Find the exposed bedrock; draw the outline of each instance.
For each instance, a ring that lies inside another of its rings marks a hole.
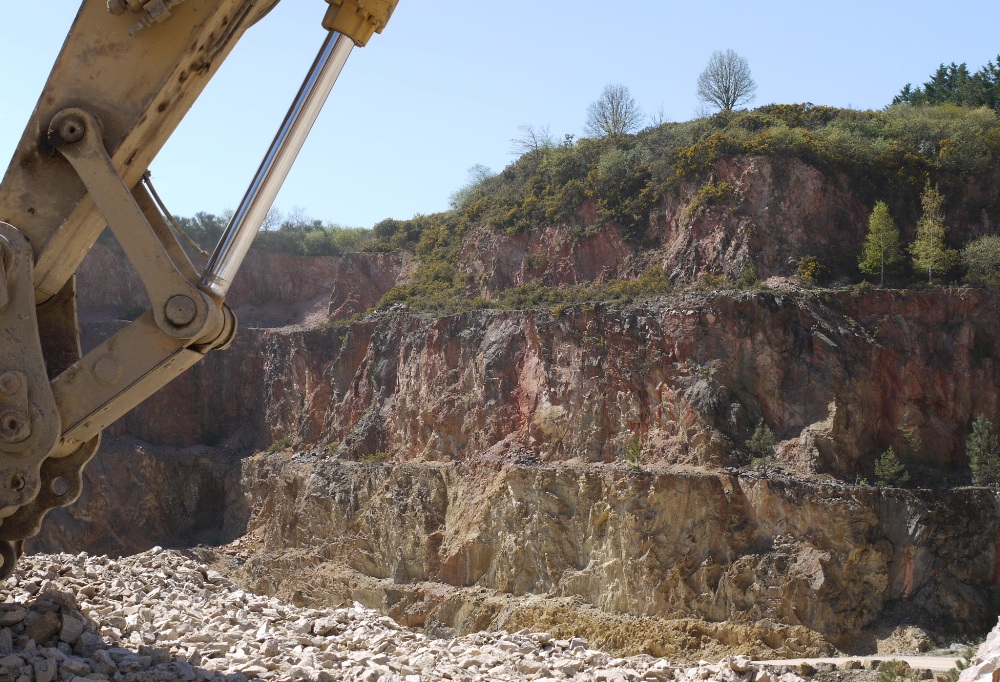
[[[891,445],[905,462],[938,467],[964,465],[964,439],[977,413],[998,421],[1000,378],[996,302],[986,290],[939,291],[795,294],[769,292],[681,296],[626,306],[575,306],[559,316],[545,312],[479,312],[436,318],[399,314],[380,315],[345,327],[303,331],[251,330],[240,336],[233,350],[214,354],[124,418],[116,428],[151,443],[175,445],[215,444],[237,435],[261,449],[280,441],[301,449],[321,445],[344,459],[388,458],[398,461],[617,462],[638,437],[642,462],[726,466],[744,462],[743,444],[761,419],[777,435],[779,459],[801,472],[827,472],[843,478],[871,477],[875,456]],[[919,434],[920,448],[908,446],[902,426]]]
[[[664,470],[658,472],[604,465],[477,466],[420,464],[357,464],[314,454],[262,453],[241,460],[202,452],[179,453],[115,438],[91,471],[84,499],[74,508],[54,512],[32,548],[132,553],[156,544],[218,543],[245,534],[239,579],[254,590],[312,604],[360,600],[410,624],[463,632],[525,620],[530,605],[482,595],[482,591],[516,598],[536,594],[593,605],[601,613],[654,620],[688,618],[727,623],[723,641],[764,637],[734,634],[759,622],[806,628],[844,649],[862,650],[871,645],[869,632],[884,616],[939,632],[984,631],[996,620],[990,600],[997,576],[998,499],[992,490],[970,488],[941,491],[891,490],[743,474]],[[783,642],[789,654],[823,642],[797,633],[801,646]],[[625,629],[647,627],[649,622],[634,622]]]

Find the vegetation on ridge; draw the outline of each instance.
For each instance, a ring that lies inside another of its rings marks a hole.
[[[454,210],[405,220],[390,219],[377,224],[363,250],[408,250],[417,255],[419,266],[413,283],[391,290],[380,307],[403,303],[411,309],[437,313],[487,307],[553,306],[622,295],[622,285],[582,285],[557,289],[533,282],[477,299],[483,284],[462,259],[463,243],[473,230],[526,235],[555,224],[584,236],[611,222],[641,251],[654,247],[649,228],[667,199],[698,188],[690,207],[726,204],[734,194],[732,185],[711,178],[717,164],[725,158],[744,155],[799,158],[824,172],[844,177],[860,200],[873,206],[880,200],[902,224],[914,225],[921,214],[921,194],[930,179],[940,189],[943,203],[962,192],[968,179],[992,173],[1000,161],[1000,120],[994,111],[953,105],[933,106],[897,105],[883,111],[857,111],[803,104],[766,106],[750,111],[727,112],[685,123],[664,123],[633,134],[606,134],[599,138],[553,140],[545,130],[532,130],[531,140],[518,147],[528,150],[496,176],[482,169],[455,196]],[[672,289],[668,275],[654,268],[634,281],[629,296],[656,295]],[[813,279],[826,265],[810,254],[805,279]],[[987,202],[968,211],[998,213],[999,208]],[[654,287],[644,291],[638,280]]]
[[[942,211],[964,194],[970,180],[990,176],[1000,164],[1000,119],[994,110],[946,104],[940,106],[899,104],[882,111],[863,111],[801,104],[764,106],[750,111],[725,111],[689,122],[656,124],[634,134],[611,129],[594,138],[553,140],[546,129],[535,130],[517,146],[525,152],[498,175],[478,166],[470,183],[455,194],[452,210],[405,220],[387,219],[368,230],[345,228],[294,215],[262,229],[254,248],[300,255],[337,255],[353,251],[412,251],[419,266],[411,282],[390,291],[379,307],[403,304],[414,310],[439,313],[481,308],[550,307],[604,299],[625,300],[668,293],[678,283],[652,259],[637,258],[626,281],[557,287],[542,284],[546,255],[532,252],[524,256],[525,284],[499,290],[471,265],[466,241],[472,233],[524,235],[555,225],[581,236],[594,234],[608,224],[616,225],[640,256],[659,246],[657,228],[670,201],[686,201],[688,220],[703,206],[727,207],[737,195],[732,183],[713,177],[721,160],[742,156],[798,159],[847,184],[859,202],[891,212],[893,224],[911,233],[922,213],[922,191],[929,183],[939,191],[937,214],[922,219],[924,237],[908,248],[924,277],[948,274],[958,260],[956,248],[963,248],[961,261],[973,283],[990,284],[1000,277],[1000,248],[992,235],[967,244],[952,243],[940,232]],[[883,278],[901,265],[897,257],[905,245],[857,246],[858,262],[831,261],[828,253],[795,254],[794,274],[805,284],[814,284],[824,276],[858,278],[859,272]],[[225,225],[224,218],[202,213],[178,220],[202,247],[211,249]],[[961,215],[948,212],[950,220],[1000,220],[1000,207],[985,196],[963,202]],[[706,286],[756,285],[758,280],[751,262],[744,276],[706,276]]]
[[[893,100],[893,104],[942,104],[946,103],[977,107],[985,106],[1000,111],[1000,55],[995,63],[990,61],[981,69],[974,73],[970,73],[966,64],[962,63],[957,65],[953,62],[947,66],[942,63],[928,81],[921,87],[914,88],[909,82]]]

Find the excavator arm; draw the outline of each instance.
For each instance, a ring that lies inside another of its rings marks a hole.
[[[53,508],[70,504],[80,496],[83,468],[97,451],[101,430],[214,349],[226,348],[235,334],[236,321],[223,299],[281,184],[351,50],[384,28],[398,0],[330,0],[322,24],[331,32],[255,178],[203,273],[192,264],[144,182],[148,167],[241,36],[276,5],[279,0],[84,0],[0,186],[0,572],[2,576],[12,571],[24,540],[38,532],[43,516]],[[141,278],[152,306],[143,315],[84,355],[79,343],[74,272],[107,225]]]

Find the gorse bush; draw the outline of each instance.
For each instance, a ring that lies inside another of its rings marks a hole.
[[[911,668],[906,662],[897,660],[882,661],[878,666],[876,678],[876,682],[897,682],[902,679],[907,681],[911,679]]]
[[[620,224],[630,236],[640,237],[648,224],[649,216],[658,195],[652,185],[647,150],[634,135],[617,135],[601,139],[584,139],[575,143],[568,140],[560,145],[543,145],[526,153],[497,176],[487,178],[456,195],[456,206],[465,220],[512,233],[527,232],[547,224],[574,224],[578,222],[577,214],[586,201],[594,200],[602,217]]]
[[[627,463],[631,466],[637,468],[641,466],[641,459],[642,447],[641,442],[638,436],[634,436],[630,441],[626,449],[624,457]]]

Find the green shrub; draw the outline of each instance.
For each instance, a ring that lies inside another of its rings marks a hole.
[[[896,682],[900,678],[905,680],[909,678],[911,668],[906,662],[897,660],[889,660],[880,663],[877,670],[876,682]]]
[[[969,667],[971,660],[975,654],[975,650],[971,647],[966,647],[961,654],[961,659],[956,659],[955,666],[944,673],[944,682],[958,682],[961,673]]]
[[[967,280],[971,283],[992,286],[1000,286],[1000,235],[992,235],[979,238],[965,246],[961,252],[961,262],[967,274]]]
[[[751,288],[757,286],[761,281],[754,264],[750,262],[742,268],[735,284],[740,288]]]
[[[547,266],[549,261],[548,256],[544,253],[532,253],[524,255],[524,263],[527,268],[534,271],[543,271]]]
[[[878,459],[875,465],[874,474],[879,486],[899,487],[909,481],[910,476],[905,467],[895,454],[894,450],[890,446]]]
[[[638,436],[634,436],[630,441],[624,455],[626,462],[631,466],[638,469],[641,465],[641,459],[642,447],[641,442]]]
[[[768,426],[761,419],[752,435],[745,443],[751,455],[751,463],[755,465],[774,457],[775,439],[774,434]]]
[[[379,450],[373,453],[365,453],[359,456],[358,461],[365,466],[375,466],[385,464],[391,457],[391,452]]]
[[[734,189],[730,182],[725,181],[718,183],[710,181],[701,187],[698,193],[686,209],[684,219],[689,220],[694,213],[702,206],[708,207],[712,206],[723,205],[733,197]]]
[[[286,449],[291,446],[291,437],[285,437],[274,442],[266,449],[265,453],[272,454]]]
[[[588,196],[596,200],[601,216],[612,220],[623,228],[625,236],[635,241],[642,241],[649,225],[650,215],[659,196],[651,184],[652,177],[645,148],[639,146],[628,150],[616,148],[608,149],[588,175]]]

